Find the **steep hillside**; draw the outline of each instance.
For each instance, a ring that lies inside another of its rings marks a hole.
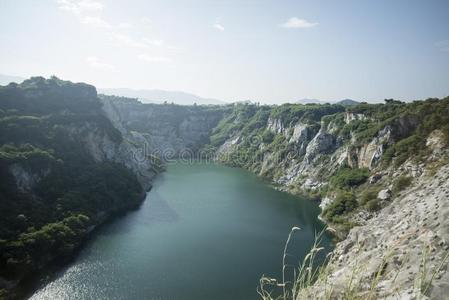
[[[213,131],[210,146],[217,152],[219,160],[227,164],[245,168],[270,179],[282,189],[295,193],[305,193],[322,199],[323,218],[337,227],[343,236],[349,228],[357,224],[352,215],[360,212],[369,214],[383,206],[395,193],[399,186],[406,185],[421,174],[425,164],[442,156],[446,152],[449,134],[449,98],[441,100],[433,99],[406,104],[389,99],[385,104],[364,104],[348,107],[336,105],[294,105],[288,104],[275,107],[246,104],[235,105],[233,111],[227,115]],[[432,142],[442,149],[438,155],[432,152]]]
[[[113,215],[137,207],[143,199],[145,190],[150,186],[150,180],[156,173],[149,160],[137,161],[134,156],[138,149],[116,129],[102,111],[102,105],[93,86],[62,81],[56,78],[47,79],[35,77],[18,84],[11,84],[0,88],[0,171],[2,179],[0,185],[0,287],[19,291],[15,287],[28,277],[54,262],[65,259],[80,245],[87,233]]]

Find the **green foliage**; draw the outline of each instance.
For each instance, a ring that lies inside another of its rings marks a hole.
[[[288,125],[294,124],[300,121],[304,123],[310,123],[319,122],[323,116],[330,115],[340,112],[342,112],[346,109],[342,106],[338,105],[324,104],[325,105],[317,104],[309,104],[305,105],[297,104],[283,104],[275,107],[271,110],[270,117],[278,119],[282,121],[285,126],[290,126]]]
[[[359,185],[365,182],[369,175],[369,170],[365,168],[358,168],[352,169],[347,167],[343,167],[336,172],[330,179],[330,182],[332,186],[340,189],[351,188]]]
[[[374,186],[376,187],[369,187],[362,192],[360,196],[360,203],[361,205],[365,205],[369,202],[376,199],[378,194],[381,189],[381,187]]]
[[[264,130],[263,134],[262,135],[262,141],[267,144],[271,144],[269,143],[273,142],[275,136],[274,133],[269,130]]]
[[[99,222],[112,215],[137,206],[142,198],[143,191],[135,175],[124,166],[109,161],[97,162],[87,150],[85,143],[85,136],[93,131],[97,134],[118,143],[123,139],[120,133],[103,114],[100,102],[93,87],[83,84],[75,84],[57,79],[32,78],[19,85],[13,84],[0,88],[0,212],[0,276],[15,280],[41,268],[48,263],[70,254],[82,242],[88,227]],[[22,176],[24,180],[17,180],[15,176]]]
[[[425,146],[425,139],[417,135],[412,135],[408,137],[401,140],[386,150],[383,160],[384,158],[384,164],[388,164],[395,158],[394,162],[394,166],[397,167],[404,163],[407,159],[411,157],[411,153],[416,154],[420,153]]]
[[[44,150],[34,146],[30,144],[24,144],[16,146],[9,144],[5,144],[0,147],[0,160],[7,164],[20,163],[23,165],[30,167],[30,169],[37,169],[48,163],[56,162],[56,160],[52,153],[54,151],[48,150]]]
[[[323,216],[332,222],[338,223],[340,219],[339,217],[352,211],[358,206],[355,196],[352,192],[340,191],[337,196],[335,200],[323,211]]]
[[[369,187],[362,192],[360,196],[360,204],[364,206],[368,211],[372,211],[373,212],[378,210],[381,208],[380,201],[377,197],[378,194],[382,187],[376,186],[373,187]]]
[[[367,209],[368,210],[372,212],[379,210],[381,208],[380,204],[380,200],[378,199],[373,199],[369,201],[365,205]]]
[[[393,183],[392,193],[396,194],[408,187],[412,182],[412,177],[404,176],[399,176]]]
[[[367,120],[352,121],[342,129],[341,134],[347,138],[352,134],[356,139],[359,145],[368,142],[378,135],[379,131],[384,128],[389,127],[393,136],[394,143],[390,143],[386,145],[387,149],[382,159],[385,166],[390,165],[393,161],[396,168],[410,158],[417,160],[424,158],[428,152],[426,145],[426,139],[431,132],[437,129],[443,131],[444,142],[449,146],[449,97],[442,99],[428,99],[424,101],[415,101],[411,103],[406,103],[390,99],[386,99],[386,104],[361,104],[348,108],[348,112],[364,114]]]
[[[5,243],[2,255],[6,260],[6,267],[10,273],[17,274],[23,271],[23,269],[39,269],[55,257],[63,257],[71,254],[74,249],[78,246],[86,234],[89,223],[89,218],[84,215],[80,214],[68,217],[59,222],[49,223],[37,230],[31,227],[25,232],[19,235],[18,239],[9,241]]]

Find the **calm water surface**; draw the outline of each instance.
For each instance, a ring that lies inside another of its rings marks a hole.
[[[275,190],[249,172],[218,165],[197,163],[189,165],[177,164],[169,166],[167,171],[156,179],[153,187],[140,209],[102,227],[82,251],[75,262],[55,276],[54,280],[36,292],[31,299],[234,299],[258,299],[256,288],[262,274],[280,278],[284,243],[292,226],[298,226],[302,229],[294,235],[294,241],[288,251],[297,258],[290,258],[290,263],[303,258],[313,242],[315,232],[321,230],[324,225],[316,219],[319,212],[317,204]],[[329,246],[329,238],[325,236],[325,244]]]

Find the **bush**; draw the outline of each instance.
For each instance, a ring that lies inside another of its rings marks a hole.
[[[337,171],[330,179],[331,185],[337,188],[342,189],[354,187],[359,185],[365,182],[369,175],[369,170],[366,168],[358,169],[360,168],[353,169],[345,167]]]
[[[411,183],[412,182],[412,178],[407,176],[400,176],[394,181],[392,190],[394,194],[396,194],[408,187]]]
[[[272,142],[274,138],[274,133],[269,130],[265,130],[262,135],[262,138],[263,142],[268,144]]]
[[[375,198],[377,199],[373,199],[367,202],[365,206],[367,210],[374,212],[375,211],[379,210],[381,208],[379,199]]]
[[[373,200],[377,199],[377,196],[381,188],[379,187],[370,187],[363,191],[360,197],[360,204],[363,205],[364,205]]]
[[[338,218],[340,216],[350,212],[357,208],[358,204],[353,193],[344,191],[341,191],[337,196],[335,200],[323,211],[323,216],[329,220],[335,222]]]

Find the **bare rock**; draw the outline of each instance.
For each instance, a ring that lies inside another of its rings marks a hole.
[[[390,189],[384,189],[380,191],[379,192],[377,196],[378,199],[386,201],[391,199],[392,193]]]

